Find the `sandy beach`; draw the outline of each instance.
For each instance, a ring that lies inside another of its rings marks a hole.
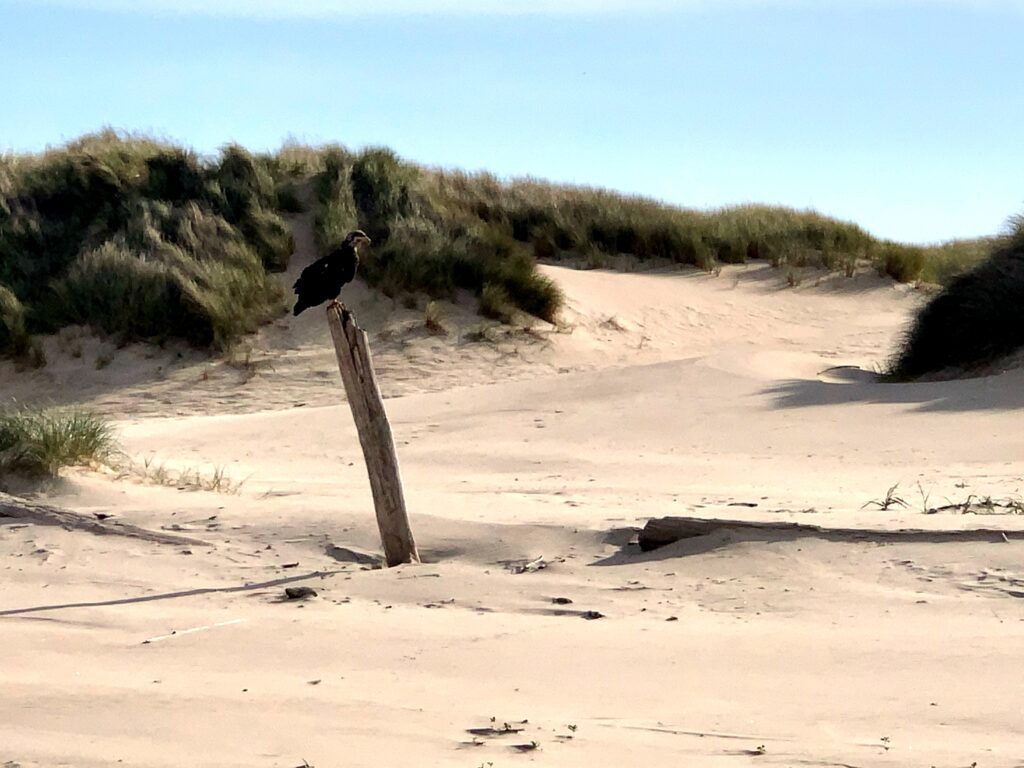
[[[720,273],[579,271],[548,266],[568,300],[559,325],[481,335],[470,307],[444,305],[445,335],[423,329],[423,316],[354,283],[345,298],[369,333],[398,448],[412,524],[425,563],[381,570],[372,502],[354,426],[343,395],[322,309],[274,322],[232,360],[137,346],[119,350],[83,331],[48,340],[49,365],[37,373],[0,372],[4,391],[26,402],[81,403],[114,418],[122,446],[140,473],[74,469],[39,499],[182,538],[173,544],[0,519],[0,639],[0,765],[37,766],[486,766],[1016,766],[1024,764],[1019,650],[1024,639],[1024,519],[1017,513],[1024,473],[1023,373],[1018,369],[985,378],[884,385],[873,374],[884,364],[923,295],[872,275],[809,278],[793,288],[767,266],[725,267]],[[726,530],[642,553],[634,541],[648,519],[672,515],[806,523],[855,531],[838,537]],[[891,543],[871,533],[902,528],[963,533]],[[170,479],[184,470],[226,477],[220,493]],[[312,586],[317,597],[288,601],[287,586]],[[970,534],[981,527],[1006,531],[994,544]],[[880,503],[893,485],[904,505]]]

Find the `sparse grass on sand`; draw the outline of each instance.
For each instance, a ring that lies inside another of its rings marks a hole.
[[[238,493],[245,481],[233,481],[223,466],[216,466],[206,473],[195,468],[173,469],[149,456],[140,461],[122,456],[111,462],[111,466],[117,473],[118,479],[134,479],[141,482],[190,491],[205,491],[232,494]]]
[[[971,371],[1012,353],[1024,346],[1024,261],[1024,217],[1018,217],[1011,221],[1006,235],[994,241],[990,258],[969,271],[956,277],[919,312],[887,373],[891,380],[908,380],[950,369]]]
[[[61,468],[105,461],[115,452],[116,444],[112,429],[104,419],[82,409],[45,409],[11,408],[0,412],[0,477],[11,474],[32,478],[56,477]]]

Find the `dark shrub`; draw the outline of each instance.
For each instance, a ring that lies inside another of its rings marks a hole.
[[[891,375],[898,379],[908,379],[949,368],[969,369],[995,360],[1024,346],[1024,268],[1024,220],[1017,219],[1012,232],[996,244],[989,259],[970,271],[955,278],[918,313],[891,369]]]
[[[276,208],[280,211],[287,213],[296,214],[303,213],[306,209],[300,198],[298,184],[294,181],[288,180],[277,183],[275,188],[276,200]]]
[[[152,155],[146,159],[147,176],[143,195],[148,198],[157,199],[179,204],[189,201],[201,200],[209,194],[209,187],[206,173],[193,153],[178,149],[172,149]]]

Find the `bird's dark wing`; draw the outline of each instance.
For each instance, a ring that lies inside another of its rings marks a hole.
[[[358,256],[352,247],[343,247],[312,263],[303,270],[293,287],[298,298],[292,311],[297,315],[306,308],[315,306],[329,300],[337,298],[343,285],[349,282],[354,278],[358,262]]]
[[[297,316],[305,309],[322,303],[336,297],[341,287],[336,282],[335,270],[327,259],[320,259],[306,267],[294,284],[293,289],[298,298],[293,308],[293,314]]]
[[[301,294],[323,283],[331,270],[329,263],[327,258],[321,258],[304,268],[300,275],[293,285],[293,289],[296,294]]]
[[[340,284],[344,285],[350,282],[354,279],[359,261],[358,255],[353,252],[344,255],[338,266],[338,272],[340,280]]]

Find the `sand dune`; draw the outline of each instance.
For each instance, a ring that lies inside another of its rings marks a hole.
[[[255,339],[249,367],[209,361],[184,351],[121,350],[98,371],[91,336],[78,358],[53,346],[53,365],[34,375],[3,373],[5,389],[27,398],[83,401],[114,415],[127,453],[174,469],[223,467],[242,489],[230,494],[175,489],[99,472],[74,472],[47,495],[56,504],[202,540],[207,546],[175,546],[18,523],[0,524],[0,629],[5,650],[0,686],[0,759],[24,766],[349,766],[674,765],[1017,766],[1024,760],[1018,655],[1024,635],[1024,519],[1012,514],[923,513],[970,496],[1019,499],[1024,471],[1022,373],[912,385],[880,385],[870,371],[883,363],[920,297],[869,275],[786,288],[768,268],[727,268],[720,273],[616,274],[545,267],[568,295],[563,323],[484,342],[467,341],[477,321],[467,306],[449,306],[447,337],[422,330],[422,316],[358,287],[346,300],[369,330],[398,445],[415,534],[426,563],[386,570],[373,567],[379,547],[364,467],[319,310],[269,326]],[[646,519],[666,514],[791,521],[855,528],[1006,529],[1007,541],[895,542],[719,533],[641,554],[631,542]],[[298,602],[282,598],[288,585],[313,586],[318,597]],[[908,507],[870,505],[895,484]],[[519,574],[514,566],[539,558],[546,567]]]

